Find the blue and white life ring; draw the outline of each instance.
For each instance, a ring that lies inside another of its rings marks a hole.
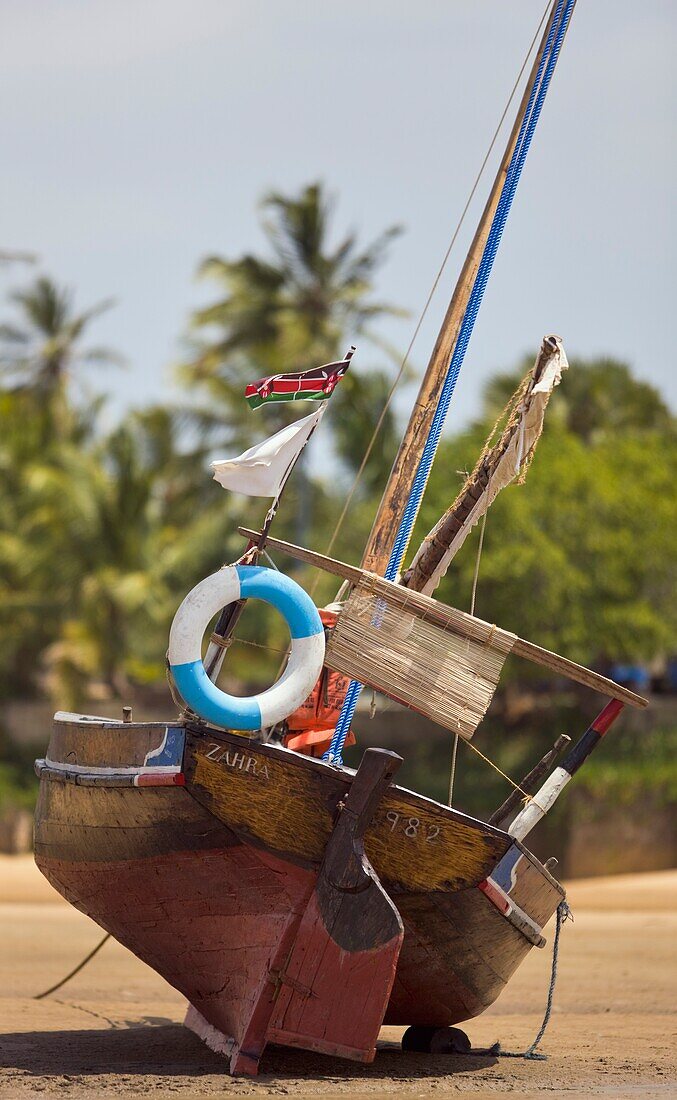
[[[325,650],[324,629],[314,602],[298,584],[278,571],[264,567],[235,565],[222,568],[202,581],[185,597],[174,618],[169,637],[168,660],[176,686],[185,703],[207,721],[221,727],[239,730],[256,730],[273,725],[290,715],[310,694],[321,672]],[[201,657],[202,638],[209,621],[224,607],[242,598],[259,598],[274,606],[285,617],[291,636],[290,656],[284,673],[271,688],[255,696],[240,698],[227,694],[213,684],[207,675]]]

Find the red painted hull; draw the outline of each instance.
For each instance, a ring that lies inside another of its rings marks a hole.
[[[368,1061],[373,1060],[380,1023],[447,1026],[479,1014],[495,999],[533,944],[477,886],[456,890],[410,890],[393,884],[376,896],[386,914],[383,935],[368,935],[350,911],[343,923],[331,913],[332,897],[322,892],[320,867],[275,854],[239,836],[196,800],[187,786],[88,786],[43,775],[36,817],[36,862],[48,879],[70,902],[102,926],[185,995],[192,1007],[186,1021],[209,1045],[229,1056],[232,1073],[254,1073],[267,1041]],[[518,900],[543,924],[562,896],[557,884],[546,880],[519,852],[527,873],[527,895]],[[347,887],[346,904],[360,905],[361,888]],[[541,884],[534,894],[530,875]]]

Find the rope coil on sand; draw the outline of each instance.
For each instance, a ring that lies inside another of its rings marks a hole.
[[[548,1026],[552,1010],[554,994],[557,979],[559,944],[562,925],[568,920],[574,921],[573,915],[567,902],[564,898],[558,905],[556,913],[556,925],[554,937],[551,976],[548,991],[544,1017],[536,1037],[528,1048],[522,1052],[503,1051],[498,1042],[489,1051],[501,1057],[521,1058],[529,1060],[547,1060],[547,1055],[536,1050],[542,1039]]]

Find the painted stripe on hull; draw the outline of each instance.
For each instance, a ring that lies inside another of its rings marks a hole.
[[[541,928],[522,908],[517,905],[496,881],[491,877],[479,884],[479,889],[513,925],[532,943],[536,946],[543,947],[545,943]]]

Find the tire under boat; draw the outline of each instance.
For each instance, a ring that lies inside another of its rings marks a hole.
[[[503,831],[398,786],[388,786],[365,827],[364,848],[403,935],[384,945],[367,920],[353,919],[313,948],[313,930],[303,940],[324,854],[359,773],[194,723],[129,723],[62,713],[56,715],[47,757],[35,764],[40,780],[35,839],[36,862],[53,887],[189,998],[187,1022],[210,1046],[230,1056],[231,1072],[254,1072],[267,1041],[371,1062],[380,1023],[435,1026],[453,1025],[478,1015],[494,1001],[531,947],[545,944],[541,930],[565,895],[563,889],[535,857]],[[313,950],[320,953],[312,982],[305,978]]]

